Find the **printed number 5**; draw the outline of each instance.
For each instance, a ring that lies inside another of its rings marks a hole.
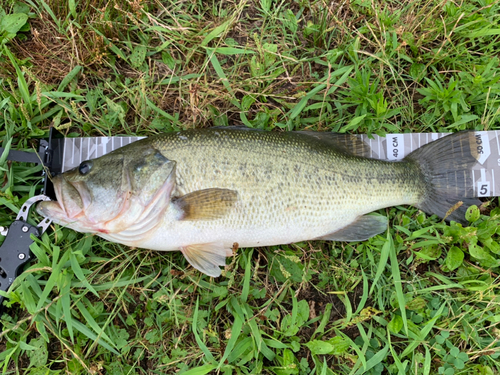
[[[486,184],[482,184],[484,185],[481,185],[479,193],[484,196],[485,195],[488,193],[488,185]]]

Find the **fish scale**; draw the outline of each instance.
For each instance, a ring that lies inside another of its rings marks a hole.
[[[367,239],[387,229],[387,218],[379,215],[365,215],[375,210],[396,205],[410,204],[441,217],[465,223],[465,209],[478,200],[466,198],[471,176],[471,167],[477,160],[472,151],[473,133],[463,132],[440,139],[418,149],[397,163],[361,157],[367,153],[351,136],[328,133],[304,132],[271,132],[244,130],[231,128],[217,129],[212,128],[157,135],[135,142],[94,160],[84,162],[78,167],[53,179],[58,202],[41,202],[37,211],[56,222],[82,232],[95,233],[109,240],[131,246],[164,251],[180,250],[194,267],[211,276],[217,276],[235,244],[240,247],[267,246],[317,239],[340,241],[357,241]]]
[[[166,241],[177,237],[183,242],[186,235],[190,241],[208,241],[214,239],[214,231],[220,232],[215,241],[224,241],[225,247],[231,247],[234,242],[244,247],[294,242],[320,237],[329,233],[360,215],[395,204],[416,204],[424,188],[417,184],[421,182],[408,178],[408,174],[415,174],[415,167],[396,163],[364,159],[362,165],[359,157],[341,153],[331,147],[324,147],[316,141],[311,142],[305,137],[281,137],[279,133],[250,131],[231,132],[207,130],[180,134],[165,134],[155,138],[152,145],[168,159],[177,161],[176,173],[183,182],[183,193],[212,188],[226,188],[238,191],[238,201],[231,213],[217,220],[193,222],[177,222],[161,237]],[[271,236],[264,237],[261,231],[272,228]],[[146,245],[159,247],[151,241]]]

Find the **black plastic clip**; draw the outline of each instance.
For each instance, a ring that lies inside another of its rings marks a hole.
[[[21,162],[43,164],[44,168],[42,173],[43,179],[43,187],[41,193],[55,200],[55,193],[49,176],[53,176],[62,173],[62,160],[64,152],[64,139],[63,135],[53,128],[50,128],[48,140],[42,139],[39,142],[37,152],[30,152],[14,150],[10,150],[7,156],[7,160]],[[0,155],[4,152],[4,148],[0,146]]]
[[[44,195],[38,195],[27,200],[22,207],[14,222],[7,228],[1,227],[0,234],[6,236],[4,241],[0,248],[0,290],[7,291],[17,276],[22,272],[21,267],[23,265],[31,259],[30,246],[34,241],[31,237],[32,234],[39,238],[45,231],[51,223],[51,219],[45,219],[36,226],[27,223],[29,211],[32,205],[40,201],[47,201],[51,199]],[[0,296],[0,308],[3,301],[3,296]]]

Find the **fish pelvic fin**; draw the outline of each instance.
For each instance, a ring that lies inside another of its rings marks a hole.
[[[221,271],[220,266],[225,266],[227,257],[232,255],[232,251],[224,248],[224,246],[220,243],[209,243],[207,244],[195,244],[182,247],[180,249],[182,253],[189,263],[196,269],[212,277],[217,277],[221,275]]]
[[[355,241],[363,241],[385,231],[388,226],[388,221],[387,217],[373,214],[359,216],[355,221],[343,228],[332,233],[330,233],[319,238],[320,240],[354,242]]]
[[[405,157],[404,161],[417,163],[420,167],[425,185],[425,191],[420,201],[415,206],[430,214],[434,214],[448,221],[452,220],[466,225],[465,213],[469,206],[482,204],[477,198],[471,198],[473,194],[472,168],[477,161],[477,156],[475,135],[474,131],[463,131],[439,139],[421,147]]]
[[[181,212],[180,220],[211,220],[219,218],[227,214],[234,205],[238,197],[238,192],[229,189],[212,188],[195,191],[173,200],[173,203]]]

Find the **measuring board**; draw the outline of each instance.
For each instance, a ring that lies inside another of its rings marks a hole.
[[[478,157],[478,161],[472,168],[472,176],[473,184],[470,197],[487,197],[500,195],[500,144],[498,131],[479,131],[474,134]],[[368,148],[370,157],[376,159],[394,161],[400,160],[419,147],[450,134],[451,133],[407,133],[405,134],[388,134],[384,137],[374,135],[372,139],[365,135],[358,135]],[[82,161],[97,158],[118,148],[126,145],[145,137],[84,137],[80,138],[68,138],[62,139],[63,153],[61,163],[63,172],[78,166]]]

